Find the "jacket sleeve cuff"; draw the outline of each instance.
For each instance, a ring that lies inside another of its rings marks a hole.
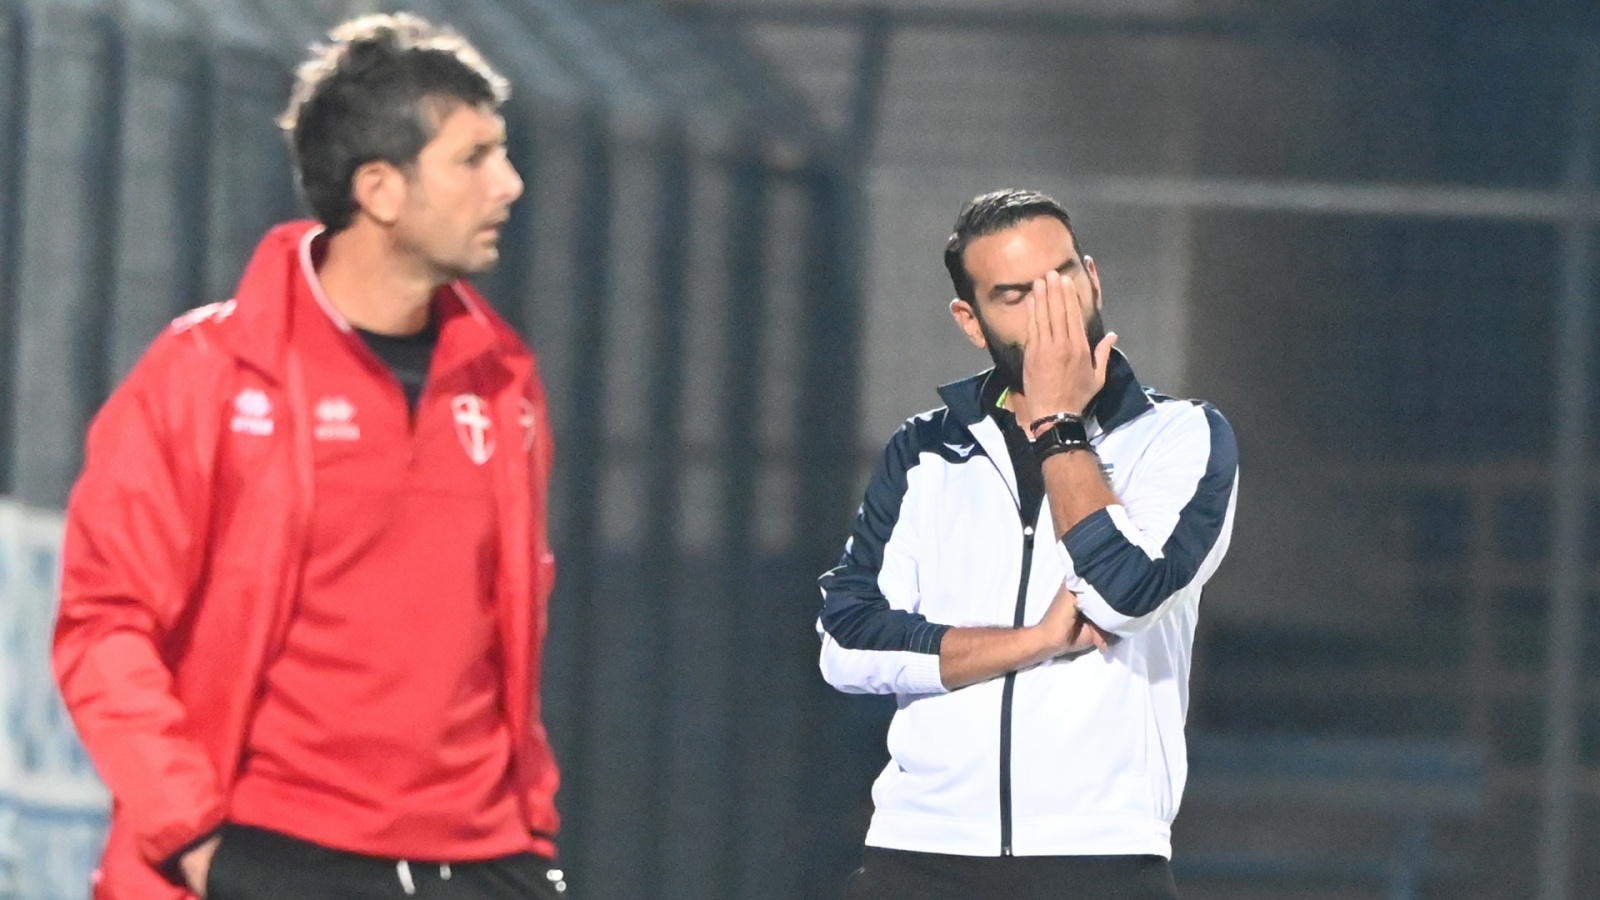
[[[219,820],[200,834],[168,854],[156,867],[157,871],[170,882],[179,887],[188,888],[187,880],[182,870],[181,863],[183,857],[216,835],[221,831],[223,823],[219,814]]]
[[[1123,632],[1136,619],[1116,610],[1088,581],[1078,574],[1074,551],[1082,558],[1100,543],[1120,533],[1109,507],[1096,512],[1069,530],[1056,545],[1056,551],[1066,573],[1065,584],[1076,595],[1079,608],[1083,615],[1104,631]]]
[[[1096,557],[1118,541],[1124,541],[1149,557],[1149,551],[1136,541],[1138,530],[1128,518],[1128,512],[1117,503],[1092,513],[1056,540],[1056,552],[1067,574],[1066,581],[1067,589],[1078,596],[1078,607],[1088,619],[1106,631],[1125,633],[1138,618],[1116,610],[1078,571],[1078,561]]]
[[[948,692],[940,676],[940,656],[935,652],[910,654],[911,658],[902,671],[903,693],[910,694],[942,694]]]
[[[1125,632],[1132,623],[1136,621],[1134,617],[1128,616],[1117,611],[1092,587],[1081,579],[1072,579],[1077,583],[1069,586],[1075,591],[1080,612],[1102,630],[1114,632]]]

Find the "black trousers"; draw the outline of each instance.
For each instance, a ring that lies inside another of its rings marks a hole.
[[[850,876],[845,893],[846,900],[1061,900],[1177,900],[1177,891],[1168,860],[1159,856],[970,857],[866,847],[862,867]]]
[[[207,878],[207,900],[484,900],[565,900],[566,885],[552,861],[528,852],[486,861],[442,865],[436,862],[403,862],[336,851],[265,829],[230,824],[225,826]]]

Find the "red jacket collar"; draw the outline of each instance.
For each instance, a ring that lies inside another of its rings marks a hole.
[[[294,306],[289,300],[295,290],[308,290],[336,323],[346,328],[342,316],[328,303],[310,261],[311,244],[324,228],[314,221],[300,220],[277,225],[260,241],[239,282],[228,326],[218,330],[218,336],[236,356],[281,383],[285,374],[285,351],[289,340]],[[515,333],[471,286],[459,279],[440,289],[451,292],[502,357],[520,361],[532,360]]]

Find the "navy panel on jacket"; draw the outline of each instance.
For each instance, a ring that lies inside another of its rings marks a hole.
[[[918,465],[922,452],[932,452],[951,463],[961,463],[987,455],[966,428],[953,421],[945,409],[907,421],[891,439],[870,482],[851,536],[839,565],[818,579],[824,596],[820,620],[825,631],[841,648],[854,650],[899,651],[938,654],[943,636],[950,626],[928,622],[922,615],[892,608],[877,585],[886,546],[898,522],[910,470]]]
[[[1207,404],[1202,404],[1210,431],[1210,452],[1205,471],[1162,549],[1161,557],[1154,560],[1124,536],[1105,509],[1098,510],[1068,531],[1063,539],[1078,575],[1088,582],[1115,611],[1132,618],[1147,615],[1192,581],[1219,538],[1225,523],[1237,473],[1238,453],[1233,430],[1219,412]]]

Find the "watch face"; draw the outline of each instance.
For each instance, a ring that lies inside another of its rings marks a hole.
[[[1057,423],[1050,431],[1057,443],[1082,442],[1087,442],[1086,429],[1081,421],[1068,420]]]
[[[1064,420],[1056,423],[1039,435],[1034,445],[1036,451],[1042,454],[1052,452],[1056,447],[1086,448],[1090,447],[1082,420]]]

